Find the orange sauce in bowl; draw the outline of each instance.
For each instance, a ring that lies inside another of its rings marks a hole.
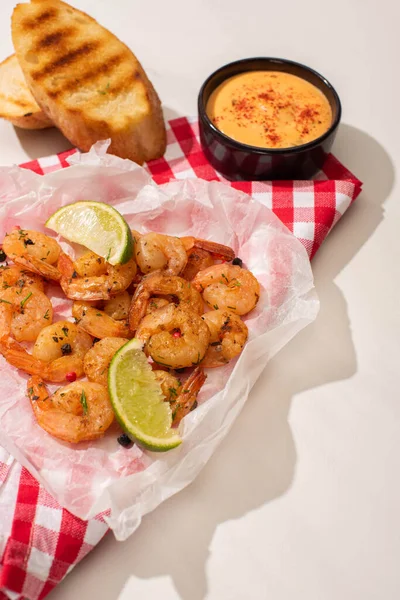
[[[292,74],[278,71],[249,71],[229,78],[219,85],[211,94],[206,107],[207,115],[219,130],[229,137],[239,142],[253,146],[265,148],[287,148],[307,143],[318,138],[328,130],[332,123],[332,109],[326,96],[316,87],[307,81]]]

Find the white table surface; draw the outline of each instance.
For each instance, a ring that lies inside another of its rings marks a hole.
[[[203,600],[397,600],[400,596],[400,447],[399,358],[400,294],[399,263],[400,189],[395,177],[400,158],[399,89],[398,73],[400,8],[396,0],[281,1],[251,0],[179,0],[143,2],[128,0],[75,0],[75,5],[92,14],[130,46],[142,62],[162,98],[167,116],[195,114],[198,88],[209,73],[227,61],[251,55],[283,56],[303,62],[322,72],[336,86],[343,102],[343,120],[333,152],[364,181],[364,191],[312,261],[321,304],[320,316],[272,361],[261,377],[230,434],[194,483],[144,519],[140,528],[126,543],[117,543],[110,534],[48,597],[53,600],[90,597],[99,600]],[[57,132],[19,132],[3,121],[0,125],[0,165],[18,162],[64,150],[69,145]],[[0,1],[0,56],[12,52],[9,22],[14,0]]]

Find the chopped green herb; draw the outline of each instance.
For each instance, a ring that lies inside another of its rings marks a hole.
[[[47,309],[43,317],[44,319],[49,320],[50,316],[49,318],[49,309]]]
[[[215,310],[218,310],[218,305],[216,304],[214,304],[213,307]]]
[[[112,249],[111,246],[109,249],[105,260],[106,260],[107,263],[108,261],[108,260],[111,254]]]
[[[226,276],[224,275],[226,274],[222,274],[222,276],[226,281],[228,284],[228,280]]]
[[[32,395],[33,393],[33,387],[29,387],[28,390],[27,389],[29,395]]]
[[[177,396],[177,390],[174,388],[168,388],[168,390],[172,396]]]
[[[100,313],[96,313],[96,316],[100,317],[103,315]]]
[[[68,327],[64,326],[63,328],[62,326],[62,330],[65,336],[68,337],[68,333],[69,331]]]
[[[103,90],[98,90],[98,93],[101,95],[106,95],[108,92],[110,88],[110,82],[108,82],[106,86]]]
[[[238,287],[241,287],[241,283],[237,280],[233,280],[231,283],[231,285]]]
[[[21,308],[22,309],[23,309],[26,303],[32,295],[32,292],[31,292],[23,299],[25,300],[22,300],[20,304]]]
[[[7,301],[2,299],[0,299],[0,302],[3,303],[9,304],[12,305],[12,302]]]
[[[88,411],[87,401],[85,392],[82,388],[82,391],[80,400],[83,410],[83,414],[86,415],[87,415]]]
[[[235,310],[236,310],[236,307],[228,306],[227,304],[227,308],[229,308]]]

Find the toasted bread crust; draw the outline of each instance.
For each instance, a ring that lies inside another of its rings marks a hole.
[[[3,61],[0,65],[0,117],[9,121],[16,126],[25,129],[41,129],[54,126],[51,120],[45,115],[36,102],[27,85],[17,59],[14,54]]]
[[[111,138],[110,152],[139,163],[160,157],[165,152],[166,136],[160,101],[152,85],[139,62],[127,46],[88,15],[59,0],[34,0],[29,4],[16,5],[12,19],[12,36],[18,59],[29,86],[37,102],[46,114],[73,144],[86,152],[97,140]]]

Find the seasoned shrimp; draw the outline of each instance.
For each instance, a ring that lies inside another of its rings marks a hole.
[[[239,316],[229,311],[219,309],[205,313],[202,318],[208,326],[210,331],[210,344],[204,358],[200,365],[204,367],[217,367],[225,365],[232,359],[240,354],[247,340],[248,334],[248,330],[246,325]]]
[[[197,396],[206,379],[206,376],[201,368],[197,367],[183,385],[180,380],[170,373],[162,370],[155,370],[154,374],[161,387],[162,392],[166,401],[170,402],[173,415],[173,425],[177,425],[183,417],[195,408]]]
[[[167,275],[178,275],[185,267],[187,260],[187,256],[185,248],[182,242],[179,238],[157,233],[148,233],[136,238],[135,251],[136,261],[142,273],[147,274],[156,270],[164,270]]]
[[[61,249],[58,243],[52,238],[40,232],[31,230],[15,229],[4,238],[2,247],[7,256],[15,262],[28,270],[47,278],[57,281],[60,279],[60,273],[58,269],[55,265],[60,255]]]
[[[171,301],[166,298],[158,297],[151,297],[151,298],[148,303],[146,311],[146,315],[152,313],[160,308],[166,306],[172,302],[172,298]]]
[[[85,374],[89,381],[95,382],[107,387],[108,383],[108,369],[111,361],[116,352],[128,341],[128,339],[119,337],[105,337],[95,344],[92,347],[86,354],[84,358],[84,368]]]
[[[70,443],[76,443],[93,440],[102,437],[113,421],[114,415],[107,390],[104,386],[91,382],[75,382],[60,388],[53,395],[49,395],[43,380],[38,376],[33,376],[28,380],[27,389],[32,408],[39,426],[52,436]]]
[[[156,363],[173,368],[182,368],[196,365],[201,362],[206,352],[209,343],[210,333],[207,325],[196,313],[187,311],[170,304],[144,317],[136,332],[136,337],[144,341],[144,350]]]
[[[124,264],[114,266],[105,262],[106,272],[100,275],[79,276],[70,257],[63,253],[61,253],[58,263],[58,267],[62,275],[60,282],[62,289],[69,299],[87,301],[106,300],[126,290],[130,285],[136,274],[137,267],[133,258]]]
[[[192,284],[198,291],[202,293],[203,299],[210,308],[228,310],[239,315],[244,315],[251,311],[256,305],[260,296],[260,286],[256,278],[251,272],[236,265],[223,264],[219,264],[200,271],[193,280]]]
[[[129,318],[130,327],[132,331],[136,330],[141,320],[146,313],[150,298],[153,296],[167,296],[171,295],[177,298],[180,308],[194,312],[200,315],[204,312],[203,307],[203,302],[200,294],[189,282],[177,276],[169,276],[158,272],[151,274],[144,278],[137,288],[131,303]]]
[[[41,330],[50,324],[53,318],[53,310],[51,302],[43,292],[31,287],[27,288],[14,286],[0,291],[0,336],[11,335],[18,341],[27,341],[31,342],[35,341]]]
[[[74,302],[72,310],[72,314],[79,324],[82,329],[94,337],[100,338],[101,339],[107,337],[131,337],[129,325],[127,321],[119,321],[112,318],[103,311],[84,302]]]
[[[129,310],[131,301],[131,297],[127,291],[122,292],[122,293],[115,296],[104,302],[103,311],[109,316],[116,320],[127,320],[129,317]]]
[[[22,267],[15,264],[2,266],[0,268],[0,291],[12,287],[16,287],[20,289],[28,290],[35,289],[42,292],[44,291],[44,283],[42,277]]]
[[[87,251],[79,258],[74,262],[74,268],[78,275],[81,277],[98,276],[106,274],[107,268],[106,263],[104,259],[95,253],[91,251]]]
[[[184,416],[185,416],[196,407],[197,397],[207,377],[204,372],[200,367],[197,367],[185,382],[176,398],[171,404],[173,419],[172,425],[178,425]]]
[[[69,374],[79,377],[83,375],[83,358],[92,345],[92,337],[75,324],[67,321],[61,321],[42,329],[36,341],[31,354],[11,337],[5,336],[0,339],[0,352],[10,364],[32,375],[38,375],[51,382],[58,383],[64,381]]]

